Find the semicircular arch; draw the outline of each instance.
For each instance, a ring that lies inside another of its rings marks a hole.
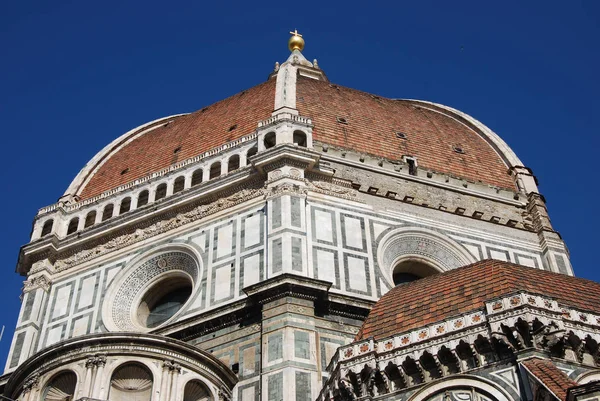
[[[446,390],[464,388],[472,388],[486,393],[493,397],[494,401],[515,401],[502,387],[491,381],[479,377],[467,375],[461,375],[459,376],[455,376],[449,379],[437,381],[423,387],[406,400],[409,401],[426,401],[436,394]]]
[[[460,244],[447,236],[432,230],[416,227],[400,227],[389,231],[380,239],[377,249],[377,262],[384,278],[391,284],[393,280],[392,274],[395,266],[408,261],[421,263],[431,267],[439,272],[443,272],[449,270],[476,262],[475,258]]]

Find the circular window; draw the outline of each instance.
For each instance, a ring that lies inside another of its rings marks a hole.
[[[423,262],[415,260],[406,260],[396,265],[393,271],[393,277],[394,285],[397,285],[418,280],[418,279],[439,273],[435,268]]]
[[[180,313],[191,299],[199,276],[199,268],[196,258],[185,252],[174,251],[163,253],[146,260],[123,272],[114,281],[105,297],[103,309],[103,321],[109,331],[147,331],[168,323]]]
[[[154,328],[159,326],[164,323],[176,314],[184,305],[190,297],[192,293],[193,286],[190,279],[186,277],[170,277],[160,281],[154,285],[143,295],[142,300],[138,308],[137,318],[139,323],[143,326],[149,328]]]

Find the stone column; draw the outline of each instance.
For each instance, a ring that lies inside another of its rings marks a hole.
[[[85,364],[85,368],[86,368],[84,380],[82,388],[80,391],[80,397],[90,397],[90,392],[92,388],[93,379],[94,371],[95,364],[94,363],[93,357],[88,357]]]
[[[169,380],[169,365],[170,361],[164,361],[163,364],[163,368],[161,380],[160,385],[159,401],[166,401],[168,400],[167,396]]]
[[[105,388],[103,387],[104,377],[104,369],[106,362],[106,356],[98,354],[94,356],[95,373],[93,377],[93,382],[91,398],[101,399],[105,399]]]
[[[35,373],[26,379],[23,385],[23,401],[37,401],[38,390],[39,384],[39,374]]]

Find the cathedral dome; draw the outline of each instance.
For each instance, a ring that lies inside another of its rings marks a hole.
[[[401,163],[407,156],[418,163],[419,168],[472,182],[514,191],[516,187],[510,168],[523,165],[518,158],[496,134],[473,118],[452,108],[424,101],[385,98],[330,83],[317,65],[306,60],[296,48],[281,68],[278,63],[269,79],[265,82],[193,113],[167,117],[143,125],[126,133],[98,153],[82,170],[65,193],[85,200],[167,169],[173,169],[176,164],[194,158],[199,159],[237,145],[241,139],[250,137],[264,121],[284,110],[308,119],[312,127],[312,142],[316,150],[335,149],[344,152],[349,151],[387,160],[393,163]],[[281,70],[294,65],[293,78],[282,77]]]

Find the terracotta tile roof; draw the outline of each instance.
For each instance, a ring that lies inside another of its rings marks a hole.
[[[600,312],[600,283],[496,260],[485,260],[473,264],[395,287],[383,296],[372,309],[358,334],[356,339],[365,339],[372,336],[380,339],[482,308],[486,301],[506,294],[522,291],[540,294],[556,299],[559,303],[596,313]]]
[[[529,372],[537,380],[557,397],[560,401],[566,401],[567,395],[567,391],[570,387],[577,386],[576,382],[568,377],[565,373],[556,367],[551,361],[535,357],[521,362]]]
[[[363,92],[299,76],[297,83],[297,108],[302,116],[310,117],[314,123],[313,138],[324,143],[350,149],[356,149],[366,153],[398,161],[404,155],[417,156],[419,166],[436,171],[513,190],[516,186],[508,173],[508,167],[490,145],[473,129],[466,124],[442,112],[430,110],[410,101],[400,101],[379,97]],[[407,139],[396,138],[396,131],[405,132]],[[452,149],[456,144],[464,150],[464,154],[457,153]],[[338,123],[336,117],[341,117],[347,119],[347,124]]]
[[[259,121],[269,118],[274,107],[275,80],[271,79],[261,84],[193,113],[176,118],[169,124],[153,130],[133,140],[109,158],[92,177],[80,195],[82,199],[90,198],[103,192],[165,168],[175,163],[198,155],[210,149],[254,132]],[[129,169],[126,174],[120,174],[124,169]],[[177,147],[181,147],[180,151],[173,153]],[[236,129],[228,130],[236,124]]]
[[[515,185],[506,165],[490,144],[485,141],[467,122],[442,110],[435,110],[412,101],[386,99],[363,92],[304,77],[297,76],[297,107],[300,115],[312,118],[314,140],[398,161],[404,155],[417,156],[419,166],[442,173],[513,190]],[[276,79],[270,80],[194,113],[174,118],[168,126],[161,122],[159,127],[136,138],[108,157],[80,193],[82,199],[90,198],[103,192],[165,168],[179,161],[196,156],[210,149],[254,132],[259,121],[269,118],[274,107]],[[454,151],[453,146],[460,146],[464,151],[463,155]],[[406,133],[406,139],[396,138],[396,132]],[[346,118],[347,124],[337,123],[337,117]],[[179,153],[173,151],[181,146]],[[127,173],[121,174],[127,168]]]

